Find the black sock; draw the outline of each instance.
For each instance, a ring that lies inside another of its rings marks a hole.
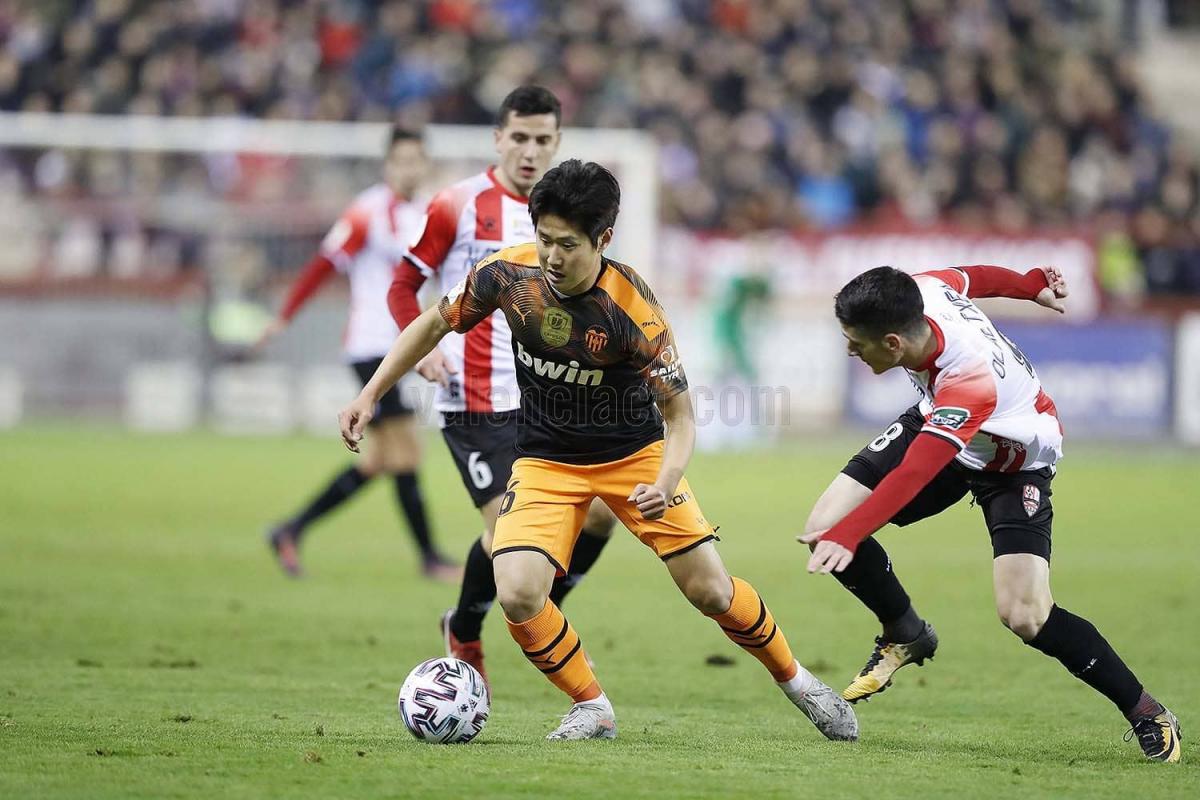
[[[916,612],[914,608],[910,605],[908,609],[900,618],[883,624],[883,636],[888,642],[907,643],[912,642],[920,636],[924,628],[925,622]]]
[[[370,478],[354,466],[349,466],[342,472],[298,515],[289,522],[294,529],[297,540],[302,536],[306,527],[317,519],[330,511],[355,494]]]
[[[566,575],[555,579],[549,596],[551,601],[561,608],[565,596],[580,582],[596,561],[610,537],[595,536],[584,532],[578,539],[571,558]]]
[[[492,561],[484,550],[480,539],[476,539],[467,556],[459,599],[450,626],[451,631],[459,641],[474,641],[480,638],[484,618],[495,599],[497,591],[494,579]]]
[[[423,559],[430,560],[437,556],[431,541],[431,535],[423,500],[416,474],[412,472],[394,474],[396,495],[414,539],[419,547]]]
[[[1127,715],[1135,709],[1142,698],[1143,687],[1110,645],[1091,623],[1055,605],[1039,633],[1028,644],[1049,656],[1056,658],[1075,676],[1105,696]]]
[[[1166,709],[1155,698],[1143,689],[1140,697],[1135,706],[1130,709],[1123,712],[1127,718],[1132,722],[1136,720],[1148,717],[1152,717],[1161,713]]]
[[[910,635],[897,641],[910,642],[919,635],[923,623],[913,610],[909,597],[893,571],[890,560],[885,551],[874,537],[869,537],[860,544],[850,565],[842,572],[832,573],[836,579],[874,613],[887,632],[890,627],[900,627],[899,633],[907,633],[908,624],[912,619],[916,619],[917,629]]]

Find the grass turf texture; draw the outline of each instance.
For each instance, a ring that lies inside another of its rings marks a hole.
[[[979,511],[964,502],[937,520],[881,534],[901,577],[942,638],[937,660],[922,669],[907,667],[889,692],[859,709],[863,740],[853,747],[826,742],[780,694],[762,669],[686,604],[654,557],[623,530],[566,606],[618,711],[618,741],[552,745],[542,739],[569,705],[519,654],[495,612],[484,629],[495,700],[490,723],[477,742],[463,747],[429,746],[411,739],[395,714],[395,691],[411,666],[442,651],[435,619],[455,599],[455,588],[419,579],[408,536],[397,529],[390,482],[380,481],[313,530],[303,555],[311,577],[289,582],[269,559],[260,534],[268,522],[293,509],[348,459],[336,442],[311,439],[224,439],[206,435],[143,437],[99,429],[49,426],[0,434],[0,794],[7,797],[516,796],[631,797],[929,797],[1193,797],[1200,787],[1195,731],[1200,731],[1200,691],[1191,673],[1200,656],[1200,591],[1195,516],[1200,464],[1189,452],[1073,447],[1056,483],[1055,590],[1062,605],[1093,620],[1154,692],[1177,712],[1184,726],[1185,763],[1173,767],[1144,762],[1135,743],[1122,743],[1125,724],[1109,703],[1001,628],[992,606],[989,547]],[[799,442],[772,452],[697,456],[689,476],[710,519],[720,524],[726,564],[763,592],[801,660],[838,689],[870,654],[875,622],[832,578],[803,575],[805,550],[792,540],[811,504],[858,442]],[[441,443],[431,438],[423,484],[440,539],[451,553],[462,554],[480,526]],[[732,656],[733,666],[708,666],[710,655]]]

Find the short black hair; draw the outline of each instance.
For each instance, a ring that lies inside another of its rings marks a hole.
[[[422,135],[420,133],[399,125],[393,125],[390,131],[387,148],[389,152],[397,143],[404,142],[415,142],[419,144],[423,143]]]
[[[835,296],[835,315],[844,326],[854,328],[876,340],[890,333],[906,334],[916,332],[924,318],[924,303],[916,282],[909,274],[889,266],[881,266],[862,273],[846,284]]]
[[[561,105],[558,99],[550,90],[538,85],[522,85],[512,91],[505,97],[498,110],[496,120],[496,127],[504,128],[511,112],[519,116],[527,116],[553,113],[555,117],[556,127],[561,125]]]
[[[528,209],[535,228],[540,217],[547,214],[558,216],[567,221],[572,227],[585,232],[593,245],[597,244],[599,237],[605,230],[614,226],[620,203],[620,188],[616,179],[608,169],[594,162],[583,162],[577,159],[570,159],[547,171],[530,193]]]

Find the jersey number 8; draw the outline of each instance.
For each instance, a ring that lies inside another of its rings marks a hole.
[[[876,452],[882,452],[892,442],[898,438],[903,433],[904,429],[900,422],[895,422],[890,426],[878,437],[871,442],[868,446],[871,451]]]

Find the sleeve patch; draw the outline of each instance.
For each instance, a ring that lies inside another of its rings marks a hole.
[[[678,359],[674,344],[664,347],[655,360],[651,364],[649,377],[658,379],[665,382],[678,381],[681,371],[681,365]]]
[[[453,303],[462,295],[466,288],[467,277],[464,277],[447,292],[444,299],[448,303]]]
[[[928,421],[929,425],[953,431],[959,431],[972,416],[966,408],[947,406],[933,409]]]

